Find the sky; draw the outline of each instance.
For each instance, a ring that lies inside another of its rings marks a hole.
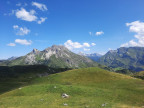
[[[110,50],[114,50],[121,47],[133,47],[135,46],[144,47],[144,0],[0,0],[0,59],[6,59],[12,56],[22,56],[30,52],[35,48],[39,50],[44,50],[44,49],[53,45],[63,45],[72,51],[76,53],[82,52],[85,53],[97,53],[104,54]]]

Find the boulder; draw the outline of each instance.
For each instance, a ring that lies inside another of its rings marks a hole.
[[[65,93],[63,93],[62,96],[62,98],[70,98],[68,97],[70,96]]]

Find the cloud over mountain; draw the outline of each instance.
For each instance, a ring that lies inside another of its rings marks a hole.
[[[64,43],[65,47],[67,47],[69,49],[73,49],[77,48],[75,49],[79,48],[90,47],[90,44],[88,43],[84,43],[82,44],[78,42],[73,42],[72,40],[68,40]]]
[[[132,32],[136,33],[134,36],[135,39],[133,39],[128,42],[121,45],[121,47],[126,47],[135,46],[144,47],[144,22],[136,21],[129,23],[125,23],[127,24],[125,25],[129,27],[129,31]]]

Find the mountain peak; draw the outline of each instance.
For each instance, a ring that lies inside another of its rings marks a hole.
[[[61,45],[52,45],[52,46],[45,49],[44,51],[50,51],[48,50],[55,51],[61,51],[59,50],[63,51],[65,50],[69,51],[65,46]]]
[[[109,53],[117,53],[119,51],[117,50],[110,50]]]
[[[65,46],[61,45],[54,45],[50,48],[59,49],[67,49]]]
[[[36,54],[40,52],[38,49],[34,48],[31,53],[32,53]]]
[[[38,51],[39,50],[34,48],[33,51],[34,52]]]
[[[39,52],[39,50],[35,48],[34,47],[33,52]]]

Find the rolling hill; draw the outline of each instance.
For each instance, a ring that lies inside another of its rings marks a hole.
[[[131,70],[136,71],[140,71],[144,70],[144,47],[130,47],[128,48],[122,47],[116,50],[112,50],[108,52],[103,56],[100,58],[98,62],[101,64],[114,68],[118,68],[120,67]]]
[[[33,79],[29,85],[25,86],[21,86],[14,90],[4,93],[0,95],[0,107],[3,108],[65,108],[63,107],[70,108],[104,108],[102,107],[109,108],[140,108],[144,106],[144,86],[143,88],[144,81],[143,81],[139,79],[124,75],[107,71],[99,68],[97,67],[92,67],[94,68],[90,68],[76,69],[50,75],[44,77],[40,77]],[[67,98],[63,98],[61,94],[65,93],[70,96]]]

